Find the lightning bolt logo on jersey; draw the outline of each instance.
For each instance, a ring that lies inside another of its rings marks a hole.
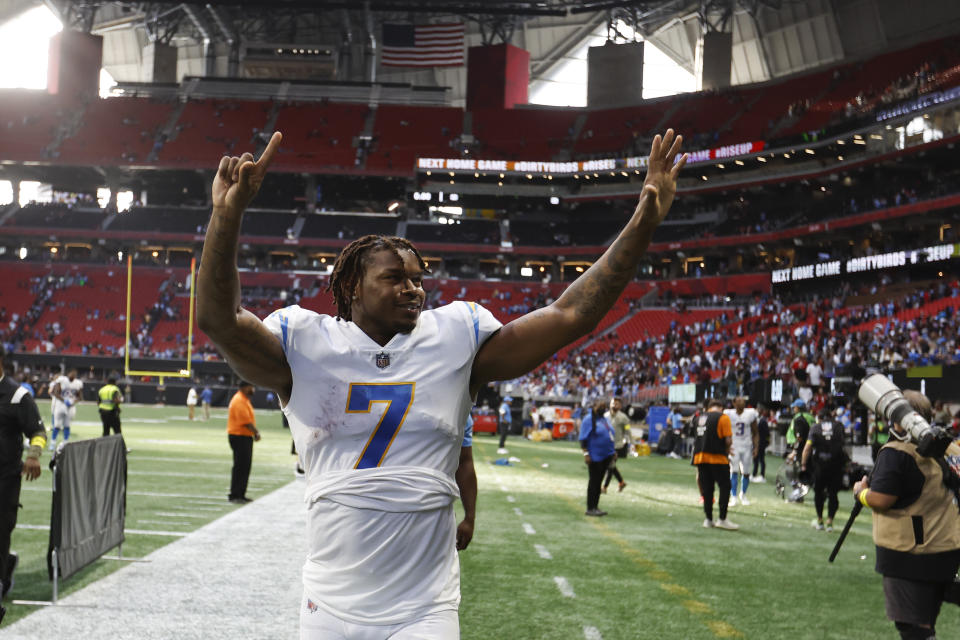
[[[474,357],[485,340],[502,326],[487,310],[473,303],[458,302],[423,313],[412,332],[396,335],[385,345],[378,345],[355,324],[292,306],[273,313],[263,323],[282,343],[293,377],[293,388],[285,412],[307,475],[309,557],[304,569],[305,591],[317,605],[346,621],[385,624],[459,605],[459,566],[455,551],[453,502],[459,495],[454,479],[470,407],[469,384]],[[394,543],[400,530],[405,544]]]

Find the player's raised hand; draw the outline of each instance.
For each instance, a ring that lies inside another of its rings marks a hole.
[[[660,224],[669,210],[675,196],[677,180],[680,171],[686,162],[688,155],[684,154],[677,160],[682,144],[682,136],[675,136],[673,129],[668,129],[663,136],[656,135],[652,143],[643,190],[635,214],[639,216],[640,225],[651,230]]]
[[[282,139],[282,135],[279,131],[274,133],[259,160],[254,161],[252,153],[245,153],[239,157],[223,156],[213,182],[212,191],[213,206],[228,209],[232,212],[239,214],[248,206],[257,193]]]

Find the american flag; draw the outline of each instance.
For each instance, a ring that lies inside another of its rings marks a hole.
[[[413,67],[461,66],[465,63],[465,50],[464,43],[465,27],[463,23],[447,23],[443,24],[414,25],[410,24],[383,24],[383,42],[381,62],[382,66]]]

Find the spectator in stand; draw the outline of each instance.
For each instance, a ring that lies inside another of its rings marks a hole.
[[[822,382],[823,369],[817,361],[811,360],[805,369],[810,387],[815,391],[820,389]]]

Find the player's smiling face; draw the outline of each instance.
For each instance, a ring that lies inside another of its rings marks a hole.
[[[424,302],[423,273],[415,254],[407,250],[399,250],[402,262],[392,250],[380,250],[370,254],[365,264],[365,273],[357,288],[351,311],[353,321],[369,336],[381,345],[386,344],[396,333],[408,333],[415,328]]]

